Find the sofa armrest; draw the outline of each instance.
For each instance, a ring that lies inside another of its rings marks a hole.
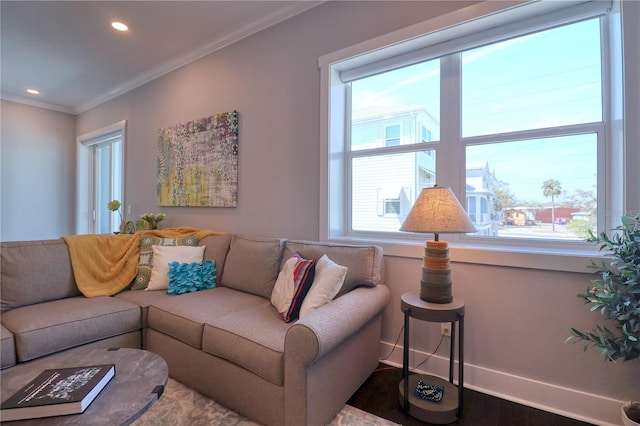
[[[383,310],[389,302],[390,293],[387,287],[383,285],[378,285],[374,287],[365,287],[357,288],[308,314],[289,329],[285,341],[285,353],[287,358],[292,357],[301,358],[302,363],[309,364],[322,357],[362,327]]]
[[[380,284],[374,287],[357,288],[310,313],[300,320],[288,330],[285,340],[285,419],[284,426],[317,425],[327,424],[346,402],[353,393],[378,365],[382,313],[390,298],[390,292],[386,286]]]

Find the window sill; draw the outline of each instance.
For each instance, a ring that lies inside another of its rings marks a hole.
[[[512,247],[478,244],[449,242],[451,262],[543,270],[582,273],[592,273],[587,267],[591,262],[607,258],[601,252],[590,250],[557,250],[538,248],[516,248]],[[385,256],[421,259],[424,255],[425,240],[399,240],[351,237],[335,237],[327,239],[333,242],[351,244],[374,244],[382,247]]]

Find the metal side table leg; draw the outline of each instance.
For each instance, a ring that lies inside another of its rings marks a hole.
[[[459,378],[459,391],[458,414],[458,418],[462,418],[463,410],[463,400],[464,378],[463,374],[464,366],[464,314],[459,314],[459,354],[458,358],[459,368],[458,374]]]
[[[404,336],[403,367],[403,371],[402,375],[404,382],[404,398],[403,409],[408,413],[410,408],[409,403],[409,385],[409,341],[409,329],[410,309],[406,308],[404,311]]]

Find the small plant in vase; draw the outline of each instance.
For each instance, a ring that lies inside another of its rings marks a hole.
[[[599,274],[601,278],[591,280],[591,284],[587,289],[586,293],[577,295],[591,305],[590,311],[594,312],[599,311],[602,316],[615,323],[615,328],[610,328],[604,325],[597,325],[589,331],[581,331],[575,328],[570,328],[571,335],[566,341],[585,341],[584,350],[594,347],[607,361],[614,362],[620,358],[624,362],[640,358],[640,214],[635,216],[623,216],[622,225],[617,228],[617,232],[610,236],[603,232],[597,236],[591,232],[588,241],[600,244],[600,251],[607,251],[611,259],[609,263],[603,262],[596,264],[593,260],[589,267]],[[640,425],[640,402],[631,402],[623,407],[623,416]]]
[[[154,213],[145,213],[141,215],[140,214],[140,218],[147,223],[148,229],[153,230],[158,229],[158,223],[162,221],[167,217],[164,213],[152,214]]]
[[[108,209],[113,212],[117,211],[120,217],[121,224],[117,233],[119,233],[123,232],[123,230],[124,222],[123,217],[120,211],[121,203],[117,200],[113,200],[108,202]]]

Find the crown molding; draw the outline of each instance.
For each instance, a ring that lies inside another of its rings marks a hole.
[[[326,1],[305,1],[301,2],[294,2],[275,12],[254,20],[226,35],[215,39],[161,65],[151,70],[129,80],[115,87],[108,92],[78,106],[73,112],[77,114],[87,111],[101,104],[117,97],[153,80],[205,56],[268,28],[319,5]]]
[[[39,101],[32,99],[3,93],[0,95],[0,99],[32,106],[56,111],[73,115],[76,115],[76,112],[73,108],[61,105]]]

